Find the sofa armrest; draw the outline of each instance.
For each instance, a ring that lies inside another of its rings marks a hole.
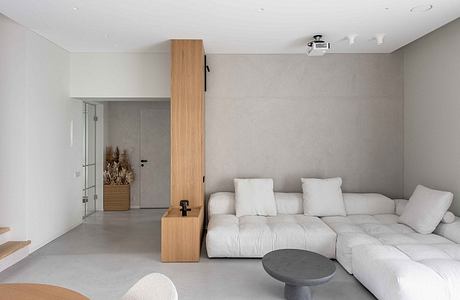
[[[448,224],[444,223],[441,222],[437,227],[434,232],[434,233],[442,236],[456,243],[460,243],[460,218],[456,217],[454,222]]]
[[[396,211],[395,211],[398,216],[400,216],[403,212],[408,202],[408,200],[404,199],[394,199],[396,208]]]
[[[232,192],[219,192],[211,194],[210,198],[208,202],[208,213],[209,217],[219,214],[227,214],[234,215],[236,214],[235,209],[235,194]]]

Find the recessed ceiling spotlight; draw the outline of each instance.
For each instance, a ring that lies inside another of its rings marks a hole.
[[[262,13],[260,12],[264,12],[265,9],[263,8],[259,8],[258,11],[258,12]]]
[[[348,42],[349,40],[349,45],[353,45],[354,44],[356,39],[358,35],[356,34],[351,34],[347,36]]]
[[[417,13],[426,12],[432,9],[433,7],[434,6],[430,4],[426,4],[424,5],[419,5],[414,7],[409,10],[412,12]]]
[[[80,9],[77,7],[72,7],[72,10],[77,11]]]

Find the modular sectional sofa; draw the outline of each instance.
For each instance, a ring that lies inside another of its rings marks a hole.
[[[460,219],[453,216],[449,224],[441,222],[432,234],[419,234],[406,225],[398,223],[399,216],[404,210],[407,200],[394,200],[379,194],[364,194],[342,193],[347,216],[316,217],[304,215],[302,193],[275,193],[277,215],[269,217],[261,216],[249,216],[235,217],[235,193],[216,193],[211,195],[208,206],[209,221],[206,242],[208,257],[261,257],[272,250],[284,248],[303,249],[316,252],[330,258],[335,258],[348,272],[353,275],[380,300],[460,299]]]

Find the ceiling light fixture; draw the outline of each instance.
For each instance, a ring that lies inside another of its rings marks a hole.
[[[358,35],[356,34],[351,34],[347,36],[348,42],[349,40],[349,45],[353,45],[354,44],[356,39]]]
[[[77,7],[72,7],[72,10],[76,11],[80,9]]]
[[[424,4],[426,5],[422,5],[416,6],[410,9],[411,12],[417,13],[421,13],[426,12],[432,9],[433,7],[433,5],[429,4]]]
[[[263,8],[259,8],[258,11],[260,13],[264,12],[265,9]]]
[[[381,33],[380,34],[376,34],[375,37],[375,39],[377,43],[377,45],[382,45],[384,42],[385,34]]]

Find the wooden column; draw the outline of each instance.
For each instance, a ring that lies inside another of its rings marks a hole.
[[[204,178],[205,174],[204,163],[204,49],[202,40],[171,40],[171,47],[171,203],[171,207],[178,207],[180,199],[188,199],[191,207],[199,207],[204,205]]]

